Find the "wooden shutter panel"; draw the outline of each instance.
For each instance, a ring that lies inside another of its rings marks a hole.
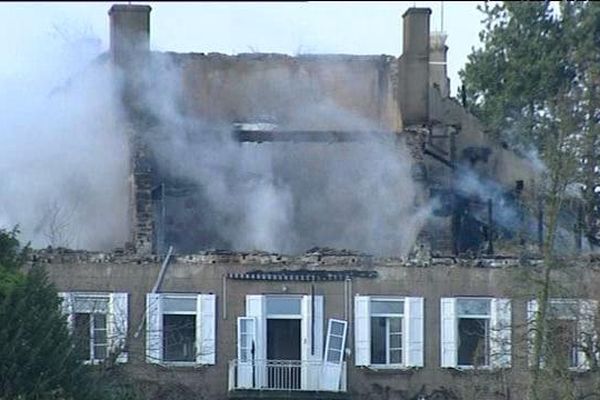
[[[163,323],[161,301],[161,295],[159,294],[149,293],[146,297],[146,362],[151,363],[158,363],[162,362],[162,356],[163,352],[162,345],[162,328]]]
[[[452,368],[457,366],[457,357],[456,306],[456,298],[441,298],[440,308],[441,320],[441,367]]]
[[[212,365],[216,364],[216,296],[213,294],[202,294],[198,296],[197,319],[197,331],[196,329],[198,351],[197,356],[197,363]]]
[[[421,297],[406,297],[405,308],[406,329],[405,338],[406,358],[405,365],[408,367],[424,367],[424,324],[423,320],[424,312],[424,299]]]
[[[370,327],[370,297],[357,295],[355,298],[355,316],[354,321],[355,343],[355,366],[366,366],[370,365],[370,350],[371,346]]]
[[[491,366],[495,368],[509,368],[511,365],[511,304],[509,299],[492,299],[491,308],[490,354],[491,362]]]
[[[126,344],[128,329],[128,293],[111,293],[109,301],[108,332],[111,352],[117,352],[117,357],[116,361],[123,363],[128,361],[128,353]]]

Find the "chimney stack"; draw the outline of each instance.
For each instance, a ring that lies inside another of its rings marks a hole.
[[[403,16],[403,34],[402,75],[403,83],[401,87],[402,92],[400,97],[402,117],[404,126],[425,124],[428,122],[429,106],[429,62],[430,42],[429,35],[431,10],[427,8],[409,8]]]
[[[151,7],[146,5],[116,4],[111,7],[108,13],[110,18],[110,52],[112,60],[115,64],[122,67],[129,66],[140,61],[149,53],[150,47],[150,15]]]
[[[155,225],[152,195],[153,175],[150,150],[145,135],[148,128],[145,124],[143,115],[147,113],[143,101],[146,80],[141,72],[150,61],[149,34],[151,6],[143,5],[118,4],[111,7],[108,13],[110,20],[110,54],[113,65],[117,66],[123,73],[123,80],[121,90],[121,99],[127,119],[131,158],[130,167],[131,186],[130,199],[130,214],[131,238],[133,246],[138,254],[148,254],[152,253],[155,234]]]

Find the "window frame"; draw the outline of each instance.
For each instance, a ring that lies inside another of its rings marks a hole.
[[[376,369],[394,369],[405,368],[406,365],[405,358],[406,347],[404,342],[406,333],[406,301],[405,297],[398,297],[388,296],[384,297],[376,296],[370,296],[369,301],[369,323],[371,324],[373,318],[385,318],[385,353],[386,363],[373,363],[372,346],[370,352],[370,366]],[[372,311],[372,306],[374,302],[389,302],[402,303],[402,313],[381,313]],[[398,348],[391,348],[390,337],[390,318],[399,318],[401,329],[400,333],[401,339],[400,343],[402,347]],[[400,349],[401,359],[401,363],[394,363],[390,362],[392,349],[396,350]],[[373,345],[373,334],[371,330],[370,339],[370,346]]]
[[[548,313],[553,305],[563,306],[568,305],[572,308],[573,312],[568,315],[558,313],[551,319],[560,320],[575,321],[576,333],[576,343],[573,356],[569,361],[575,361],[575,365],[569,362],[568,370],[574,372],[586,372],[590,367],[587,358],[583,352],[581,342],[581,338],[585,331],[584,325],[593,324],[597,323],[596,319],[598,315],[598,301],[590,298],[548,298]],[[528,300],[528,324],[535,324],[535,315],[539,309],[539,305],[536,298]],[[531,367],[532,359],[533,335],[529,334],[529,366]],[[541,360],[540,368],[547,368],[543,354]],[[543,338],[542,348],[546,350],[548,337]],[[597,345],[598,339],[594,337],[593,342]],[[587,312],[583,312],[583,308],[588,308]],[[591,315],[586,313],[591,311]]]
[[[61,314],[67,317],[67,329],[72,336],[75,329],[75,314],[89,315],[93,314],[97,309],[93,307],[81,307],[82,312],[77,312],[76,301],[94,301],[94,299],[108,300],[103,307],[104,312],[96,312],[96,314],[103,314],[106,318],[106,332],[107,338],[106,357],[103,359],[97,358],[85,360],[81,359],[82,364],[100,364],[105,361],[107,357],[112,357],[116,355],[116,363],[124,363],[128,362],[128,347],[129,343],[127,338],[129,327],[129,293],[116,291],[78,291],[58,291],[58,296],[61,300]],[[90,336],[94,337],[93,332]],[[93,327],[93,323],[89,326]],[[89,310],[93,312],[86,312]]]
[[[77,314],[82,314],[89,315],[89,353],[87,358],[80,361],[86,365],[97,365],[103,363],[110,354],[111,340],[108,327],[109,323],[110,305],[110,293],[96,293],[74,292],[68,292],[72,296],[73,310],[71,310],[71,317],[74,319]],[[96,318],[95,314],[100,314],[104,315],[104,330],[106,337],[104,344],[106,353],[106,358],[97,358],[96,355],[94,339],[95,339],[95,332],[94,323]],[[106,312],[100,312],[94,311],[86,312],[75,312],[77,300],[82,301],[90,298],[106,301]],[[72,334],[74,334],[76,330],[72,330]]]
[[[455,321],[456,343],[456,367],[459,369],[492,369],[491,352],[492,307],[494,298],[490,297],[481,297],[457,296],[459,297],[454,297],[456,301]],[[459,364],[460,333],[459,328],[459,323],[460,319],[482,319],[487,320],[484,339],[485,351],[485,357],[486,364],[481,365],[471,364]],[[458,308],[458,304],[460,300],[484,300],[489,302],[489,314],[472,314],[464,315],[459,313]]]
[[[160,304],[161,324],[160,328],[161,332],[161,348],[162,346],[160,364],[167,366],[179,366],[186,367],[193,366],[198,364],[196,360],[198,354],[194,355],[194,360],[190,361],[165,360],[165,350],[164,346],[165,338],[165,334],[164,315],[191,315],[195,316],[195,324],[194,331],[195,335],[194,342],[194,347],[197,354],[199,347],[198,332],[198,321],[201,316],[199,316],[197,303],[198,299],[198,294],[182,293],[160,293]],[[182,299],[193,300],[196,306],[194,311],[171,311],[165,312],[163,308],[165,299]]]
[[[156,364],[168,367],[186,367],[211,366],[216,364],[216,336],[217,320],[216,293],[171,292],[159,293],[152,292],[146,294],[145,323],[146,327],[145,340],[145,363]],[[164,315],[195,315],[195,342],[196,355],[193,361],[165,361],[164,356]],[[165,312],[163,307],[165,299],[183,299],[194,300],[195,307],[193,311],[178,310]]]

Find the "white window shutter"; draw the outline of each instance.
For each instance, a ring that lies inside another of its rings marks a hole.
[[[128,354],[126,344],[128,329],[128,293],[111,293],[109,300],[108,330],[108,334],[111,352],[117,352],[117,357],[116,361],[123,363],[128,361]]]
[[[424,313],[424,299],[421,297],[406,297],[405,307],[406,333],[404,334],[405,340],[405,365],[408,367],[424,367],[424,321],[423,317]]]
[[[595,350],[598,338],[595,329],[595,319],[598,309],[598,301],[594,300],[580,300],[579,305],[579,311],[578,328],[580,337],[579,339],[578,360],[578,369],[587,370],[590,368],[590,363],[587,355],[586,354],[586,350],[590,348]]]
[[[490,343],[490,350],[491,366],[494,368],[509,368],[511,365],[511,303],[509,299],[492,299],[491,306],[491,320]]]
[[[61,313],[67,316],[67,327],[70,333],[74,332],[73,331],[74,318],[73,309],[73,294],[68,292],[58,292],[58,295],[61,300]]]
[[[162,336],[163,322],[161,300],[161,294],[149,293],[146,297],[146,362],[151,363],[160,363],[162,360],[163,349],[162,348]]]
[[[266,360],[267,356],[266,347],[266,297],[263,295],[246,295],[246,316],[256,318],[256,335],[255,358],[257,360]]]
[[[528,346],[528,363],[530,367],[534,367],[534,362],[533,358],[534,354],[534,344],[536,332],[536,320],[538,309],[538,304],[537,300],[530,300],[527,304],[527,324]]]
[[[303,364],[301,374],[301,387],[306,390],[314,390],[318,389],[314,385],[319,382],[319,374],[321,373],[320,362],[323,357],[323,296],[318,296],[304,295],[302,299],[301,341],[301,359],[312,362],[307,364]]]
[[[355,295],[355,315],[354,322],[355,344],[355,366],[367,366],[371,364],[370,355],[371,344],[370,329],[370,296],[365,296]]]
[[[301,324],[302,350],[302,360],[313,360],[320,361],[323,356],[323,296],[314,295],[316,296],[306,295],[302,297],[302,320]],[[312,315],[313,309],[314,307],[314,318]],[[314,336],[314,343],[311,342]],[[314,322],[314,327],[310,325]],[[313,300],[315,304],[311,304]]]
[[[197,324],[196,333],[196,338],[198,352],[197,355],[197,363],[213,365],[216,363],[216,296],[213,294],[199,294],[197,300],[197,315],[196,320]]]
[[[452,368],[457,366],[457,334],[456,329],[457,325],[456,318],[456,298],[441,298],[440,306],[441,322],[441,367]]]

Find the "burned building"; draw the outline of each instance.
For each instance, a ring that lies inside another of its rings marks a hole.
[[[132,181],[131,232],[132,243],[138,253],[164,253],[170,244],[180,253],[213,249],[262,250],[298,253],[315,246],[346,248],[388,255],[405,255],[416,235],[399,236],[396,224],[427,207],[434,208],[433,228],[439,252],[480,251],[488,222],[488,199],[492,210],[501,206],[501,191],[524,196],[534,192],[535,172],[528,161],[499,145],[490,142],[479,123],[448,95],[445,36],[440,33],[429,34],[429,9],[412,9],[405,15],[403,56],[304,55],[295,57],[275,54],[176,54],[149,51],[149,8],[115,6],[111,12],[111,53],[114,64],[124,74],[123,103],[127,110],[132,140]],[[254,238],[267,228],[268,241],[239,240],[240,232]],[[373,230],[385,231],[377,244],[366,243]],[[270,243],[272,237],[291,236],[284,242]],[[420,221],[404,228],[421,232]],[[514,225],[513,221],[496,220],[498,226]],[[269,211],[260,204],[270,201],[275,203]],[[506,214],[516,205],[514,201],[502,211]],[[255,222],[249,215],[262,213]],[[370,191],[370,199],[360,195]]]
[[[536,309],[535,294],[518,276],[524,264],[533,272],[541,264],[535,253],[540,231],[536,205],[539,173],[526,158],[487,137],[480,123],[449,95],[444,33],[430,33],[430,9],[410,8],[403,16],[403,54],[399,56],[240,54],[185,54],[150,52],[150,6],[116,5],[110,9],[111,43],[108,61],[116,69],[130,145],[130,243],[116,252],[39,251],[32,261],[45,264],[62,295],[71,326],[87,325],[83,358],[91,363],[104,362],[111,353],[158,398],[164,387],[192,398],[462,398],[469,389],[471,398],[522,398],[527,364],[527,325]],[[571,285],[556,294],[557,320],[575,321],[564,326],[579,333],[588,329],[598,303],[593,298],[593,283],[599,279],[587,266],[597,261],[586,259],[573,264],[573,272],[586,274],[588,285]],[[573,372],[589,370],[584,352],[574,344],[566,350]],[[476,387],[468,384],[475,375],[481,379]],[[569,231],[566,239],[572,247],[574,234]]]

